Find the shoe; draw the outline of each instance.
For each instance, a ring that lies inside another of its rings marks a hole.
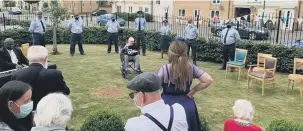
[[[226,70],[226,68],[219,68],[219,70]]]
[[[110,54],[112,52],[107,52],[107,54]]]
[[[87,55],[85,53],[81,53],[81,55]]]
[[[144,54],[143,52],[143,56],[146,56],[145,52]]]
[[[70,54],[71,57],[75,56],[73,55],[75,54]]]
[[[126,70],[125,73],[128,74],[132,74],[130,70]]]

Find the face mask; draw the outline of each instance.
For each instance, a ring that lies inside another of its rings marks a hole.
[[[227,25],[227,28],[231,28],[231,25]]]
[[[136,102],[136,96],[135,95],[133,100],[136,107],[138,107],[141,110],[142,107],[140,105],[137,104],[137,102]],[[136,95],[136,94],[135,94]]]
[[[20,113],[15,113],[16,118],[19,119],[25,118],[27,116],[32,112],[33,108],[33,101],[32,101],[28,103],[21,106],[21,107],[15,103],[16,105],[20,107]]]
[[[75,17],[75,20],[79,20],[79,17]]]
[[[113,23],[115,20],[116,19],[112,19]]]

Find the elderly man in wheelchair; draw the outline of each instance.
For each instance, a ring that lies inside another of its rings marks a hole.
[[[127,74],[131,74],[130,68],[134,69],[134,72],[135,74],[139,74],[141,73],[140,64],[140,52],[139,48],[133,43],[135,42],[133,37],[130,37],[128,40],[127,44],[120,50],[120,54],[122,65],[123,70],[122,73],[126,75]],[[130,66],[129,62],[134,62]],[[134,68],[132,66],[134,63]]]

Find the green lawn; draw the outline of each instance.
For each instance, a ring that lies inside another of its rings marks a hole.
[[[116,110],[125,122],[129,118],[139,115],[140,111],[132,102],[128,96],[129,91],[126,87],[127,80],[123,79],[120,74],[120,67],[121,63],[118,55],[114,53],[106,54],[106,46],[94,45],[84,45],[87,56],[80,56],[79,52],[73,57],[69,57],[69,45],[59,45],[58,50],[64,54],[54,56],[50,54],[50,60],[57,65],[59,70],[63,72],[64,78],[71,90],[71,97],[74,108],[73,116],[69,126],[78,130],[90,112],[102,109],[107,109]],[[297,84],[295,90],[290,90],[285,94],[285,90],[287,87],[287,74],[278,74],[275,89],[270,85],[266,86],[264,98],[261,94],[260,82],[254,84],[252,89],[247,89],[247,84],[246,75],[238,82],[236,73],[231,73],[226,80],[224,77],[224,71],[217,70],[221,65],[207,62],[197,62],[198,66],[211,75],[214,79],[214,83],[211,87],[196,94],[195,99],[200,113],[206,117],[213,131],[220,131],[223,127],[224,119],[232,118],[233,114],[231,108],[235,100],[240,98],[251,100],[255,107],[255,113],[254,122],[261,125],[265,129],[271,120],[277,118],[293,120],[303,122],[303,116],[302,112],[303,106],[303,99],[300,97],[298,85]],[[147,52],[147,56],[141,58],[141,67],[143,71],[148,72],[156,71],[161,65],[167,63],[167,57],[161,60],[159,52]],[[50,52],[52,46],[48,46]],[[99,89],[105,89],[105,92]]]

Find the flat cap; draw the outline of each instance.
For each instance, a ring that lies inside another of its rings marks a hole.
[[[135,91],[146,92],[152,92],[160,89],[161,87],[161,81],[159,77],[156,73],[150,72],[146,72],[137,76],[127,83],[127,88]]]

